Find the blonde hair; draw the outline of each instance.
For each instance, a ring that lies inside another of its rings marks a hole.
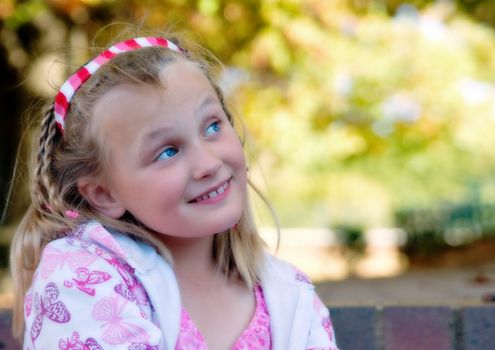
[[[93,219],[151,245],[168,261],[172,263],[170,254],[165,246],[147,230],[145,226],[128,216],[118,219],[113,219],[100,214],[78,193],[77,180],[84,176],[98,176],[104,172],[105,153],[91,128],[92,107],[103,94],[113,87],[124,82],[133,82],[137,84],[159,84],[159,73],[164,66],[182,58],[197,63],[214,89],[230,122],[235,123],[225,103],[222,92],[214,80],[213,67],[205,56],[177,43],[185,51],[181,54],[162,47],[150,47],[119,54],[95,72],[78,90],[71,101],[63,136],[57,128],[54,117],[52,104],[46,108],[41,122],[39,141],[30,182],[31,203],[16,231],[11,246],[11,271],[14,284],[14,292],[15,300],[13,318],[14,335],[21,337],[23,329],[23,298],[31,283],[34,272],[40,260],[43,249],[50,241],[62,237],[84,221]],[[228,276],[238,276],[250,287],[259,280],[260,266],[263,256],[264,243],[258,234],[252,217],[250,207],[246,198],[245,208],[240,220],[236,227],[216,235],[214,239],[213,255],[220,270]],[[68,210],[77,211],[80,217],[72,218],[66,214]],[[256,193],[261,195],[257,189],[253,187]]]

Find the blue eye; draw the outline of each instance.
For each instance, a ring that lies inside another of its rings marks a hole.
[[[205,136],[210,136],[214,134],[219,132],[220,130],[220,125],[218,121],[216,121],[212,123],[207,127],[205,134],[207,135]]]
[[[165,160],[170,158],[174,156],[178,153],[178,150],[176,148],[172,147],[168,147],[162,151],[158,156],[156,159],[157,160]]]

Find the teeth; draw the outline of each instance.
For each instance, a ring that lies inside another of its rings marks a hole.
[[[217,189],[205,195],[204,195],[196,200],[197,202],[208,199],[213,198],[217,196],[225,191],[228,185],[228,182],[226,182],[226,183]]]

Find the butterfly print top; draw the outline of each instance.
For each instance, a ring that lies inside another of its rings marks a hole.
[[[109,243],[114,244],[109,232],[99,225],[86,230],[84,237],[81,232],[51,242],[44,250],[40,262],[33,279],[33,283],[25,298],[25,312],[26,328],[24,340],[24,349],[79,349],[84,350],[111,349],[158,350],[162,337],[162,333],[156,321],[155,314],[146,292],[134,274],[134,269],[122,258],[120,249],[108,249]]]
[[[181,305],[178,284],[171,266],[148,245],[134,240],[127,235],[109,230],[97,222],[89,221],[76,229],[67,236],[50,242],[44,249],[40,262],[34,274],[32,284],[25,296],[24,303],[25,331],[23,350],[166,350],[207,349],[203,340],[202,346],[191,345],[191,332],[199,333]],[[269,349],[273,350],[300,349],[338,350],[327,308],[320,301],[307,277],[290,265],[267,254],[257,293],[257,310],[251,323],[238,339],[234,349]]]

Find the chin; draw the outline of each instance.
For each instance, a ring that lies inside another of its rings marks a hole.
[[[239,221],[241,217],[241,215],[239,215],[229,220],[226,220],[222,222],[217,222],[210,226],[210,230],[209,231],[213,234],[221,233],[226,231],[234,227]],[[205,226],[202,227],[205,228]]]

